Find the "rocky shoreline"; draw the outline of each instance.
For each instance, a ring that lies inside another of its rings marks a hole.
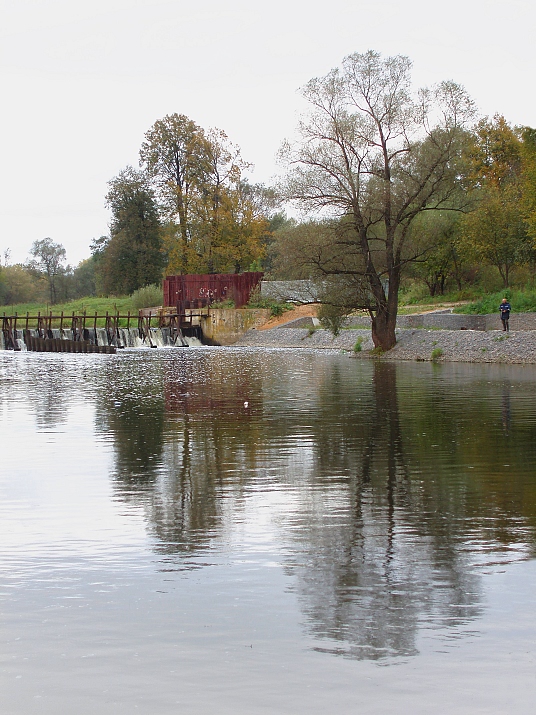
[[[498,330],[483,331],[478,330],[403,329],[396,330],[397,345],[391,350],[381,355],[382,360],[390,360],[456,362],[522,364],[536,364],[536,330],[518,330],[508,333]],[[369,329],[343,329],[336,338],[328,331],[322,329],[290,328],[281,327],[273,330],[250,330],[234,345],[246,347],[326,349],[350,352],[358,358],[368,359],[378,356],[371,352],[373,347]],[[356,343],[360,347],[355,351]]]

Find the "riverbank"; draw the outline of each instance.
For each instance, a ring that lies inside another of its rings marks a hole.
[[[397,336],[397,345],[391,350],[381,355],[384,360],[428,361],[432,360],[454,362],[521,364],[536,364],[536,331],[513,331],[507,334],[502,331],[399,329],[395,332]],[[350,352],[358,358],[368,359],[378,356],[371,352],[374,348],[369,330],[361,329],[342,330],[336,338],[328,331],[322,329],[286,328],[278,328],[271,330],[250,330],[234,345],[276,348],[298,348],[344,350]]]

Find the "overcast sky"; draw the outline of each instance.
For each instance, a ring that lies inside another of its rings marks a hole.
[[[136,165],[144,134],[157,119],[174,112],[185,114],[205,128],[218,127],[242,148],[243,157],[255,165],[251,180],[268,183],[277,170],[274,156],[283,138],[291,136],[304,106],[297,90],[312,77],[324,75],[348,54],[374,49],[385,55],[406,54],[414,61],[413,78],[417,87],[450,78],[464,85],[484,116],[502,112],[511,123],[536,126],[534,47],[536,4],[527,0],[452,0],[447,3],[383,0],[274,0],[257,4],[251,0],[204,1],[161,0],[0,0],[1,131],[0,252],[11,249],[11,262],[25,262],[32,242],[48,236],[65,246],[71,265],[89,256],[90,240],[108,232],[109,213],[103,205],[108,181],[128,164]]]

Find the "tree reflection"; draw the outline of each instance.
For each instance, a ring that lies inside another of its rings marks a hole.
[[[72,381],[72,376],[66,364],[54,355],[48,354],[39,361],[32,355],[28,361],[26,353],[20,354],[16,353],[2,363],[0,370],[0,406],[5,404],[6,408],[18,404],[22,401],[27,404],[34,415],[38,430],[54,430],[68,421],[70,403],[68,382]],[[15,360],[8,359],[15,356]]]
[[[123,497],[135,500],[147,492],[155,483],[163,449],[165,408],[162,387],[161,371],[158,365],[150,365],[148,371],[142,375],[131,372],[132,362],[126,361],[107,364],[102,374],[98,391],[96,423],[99,431],[106,435],[111,435],[115,454],[114,476],[119,490]]]
[[[112,435],[115,454],[115,479],[120,497],[142,504],[151,528],[159,541],[159,552],[184,554],[202,548],[221,530],[224,514],[229,512],[229,503],[239,499],[248,475],[254,470],[256,445],[261,443],[260,413],[262,400],[260,390],[262,382],[257,373],[245,365],[243,370],[228,365],[224,353],[198,351],[195,361],[178,353],[163,360],[147,361],[143,377],[132,371],[132,363],[126,361],[111,368],[101,386],[99,404],[99,429]]]
[[[308,628],[323,649],[357,658],[408,656],[416,652],[420,628],[447,625],[451,634],[460,633],[480,612],[480,576],[472,561],[487,551],[510,550],[515,543],[528,554],[536,523],[536,487],[530,465],[536,464],[534,420],[520,413],[513,396],[527,388],[504,382],[480,382],[474,369],[397,365],[387,362],[365,363],[312,354],[243,353],[215,350],[166,353],[146,360],[142,366],[128,359],[111,365],[99,389],[99,423],[104,433],[112,435],[115,453],[115,483],[120,497],[144,506],[149,528],[157,539],[156,549],[178,568],[187,567],[189,554],[206,550],[239,522],[246,502],[271,491],[288,495],[288,505],[272,507],[277,524],[276,549],[294,580]]]
[[[416,652],[416,639],[420,623],[428,619],[449,621],[451,629],[479,613],[478,578],[467,568],[466,559],[449,543],[446,531],[437,530],[438,523],[419,518],[420,494],[412,488],[406,461],[398,398],[396,365],[376,363],[373,370],[371,391],[372,399],[361,419],[340,425],[346,450],[340,454],[336,470],[349,474],[336,493],[326,492],[326,464],[331,463],[332,441],[340,442],[341,436],[328,429],[317,434],[317,471],[325,476],[318,480],[310,502],[302,506],[308,511],[299,539],[301,555],[290,567],[297,578],[297,586],[312,633],[333,643],[320,648],[353,657],[375,659],[389,655],[410,655]],[[337,393],[336,378],[331,391]]]

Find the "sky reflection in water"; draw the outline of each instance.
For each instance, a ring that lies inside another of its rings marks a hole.
[[[517,679],[516,710],[523,713],[534,656],[534,552],[536,517],[536,373],[532,367],[390,364],[351,360],[346,356],[295,351],[187,349],[123,353],[116,356],[0,355],[3,461],[0,480],[0,601],[3,641],[0,675],[2,713],[56,712],[73,702],[77,713],[158,712],[292,712],[354,712],[357,701],[369,712],[429,711],[431,697],[448,704],[448,712],[463,712],[473,687],[485,712],[510,712],[512,685]],[[419,686],[409,683],[418,671]]]

